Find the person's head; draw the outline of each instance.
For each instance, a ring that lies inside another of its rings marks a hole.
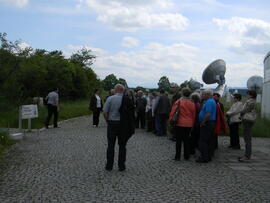
[[[191,98],[194,103],[199,103],[200,101],[200,94],[196,92],[195,92],[191,94]]]
[[[171,83],[170,85],[170,89],[172,93],[177,93],[178,91],[178,85],[175,83]]]
[[[58,92],[60,90],[56,87],[54,88],[53,89],[54,92]]]
[[[212,97],[213,95],[213,91],[211,89],[207,89],[203,91],[202,94],[202,99],[207,100],[207,99]]]
[[[94,92],[94,94],[100,94],[100,90],[99,89],[95,89]]]
[[[250,98],[256,99],[257,95],[256,91],[252,90],[249,90],[248,89],[247,94],[249,97]]]
[[[213,94],[213,98],[218,101],[219,101],[220,97],[220,94],[216,92],[214,93]]]
[[[111,96],[115,94],[115,89],[111,89],[109,92],[110,97]]]
[[[121,84],[116,84],[114,90],[115,88],[115,93],[123,93],[125,89],[125,87]]]
[[[241,101],[242,97],[241,94],[235,93],[237,94],[232,95],[234,96],[234,100],[235,102],[240,101]]]
[[[140,99],[143,95],[143,91],[139,90],[137,93],[137,95]]]
[[[183,88],[181,91],[182,95],[185,97],[189,97],[191,93],[191,90],[188,88]]]
[[[164,89],[160,89],[159,93],[160,91],[160,94],[165,94],[165,90]]]

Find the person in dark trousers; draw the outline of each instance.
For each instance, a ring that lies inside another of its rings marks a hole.
[[[184,148],[184,160],[188,160],[190,156],[190,138],[189,140],[191,130],[194,125],[195,120],[196,116],[196,108],[194,103],[189,97],[192,91],[188,88],[183,88],[182,91],[182,95],[183,95],[180,99],[175,102],[170,113],[170,120],[172,120],[176,113],[178,109],[179,111],[177,122],[175,127],[176,147],[176,151],[174,160],[179,161],[181,157],[181,146],[183,142]]]
[[[178,85],[176,83],[172,83],[170,84],[171,88],[171,91],[173,95],[171,99],[171,110],[172,108],[172,107],[177,100],[181,98],[181,93],[180,93]],[[175,138],[176,132],[174,132],[175,128],[171,126],[169,126],[169,133],[170,131],[169,139],[173,141],[176,141],[176,136]]]
[[[213,136],[213,132],[215,127],[216,115],[216,103],[214,99],[213,98],[213,94],[212,90],[204,90],[202,93],[202,99],[205,101],[199,115],[200,125],[200,130],[199,147],[201,154],[201,155],[196,161],[196,162],[201,163],[206,163],[210,161],[211,161],[211,153],[212,155],[214,149]]]
[[[242,96],[239,94],[234,94],[234,104],[230,107],[229,111],[227,111],[226,115],[228,119],[228,123],[230,131],[230,143],[229,148],[236,149],[240,149],[239,130],[239,126],[241,123],[241,114],[240,114],[243,108],[243,103],[241,102]]]
[[[100,96],[101,91],[98,89],[96,89],[90,100],[89,109],[90,110],[92,111],[93,115],[93,127],[98,127],[99,123],[99,119],[100,113],[102,110],[103,105],[102,100]]]
[[[139,126],[143,129],[145,128],[145,124],[146,120],[145,115],[147,102],[146,98],[143,97],[143,93],[142,91],[138,91],[137,95],[136,104],[136,128],[139,128]]]
[[[124,171],[126,168],[125,164],[126,158],[126,145],[128,140],[134,132],[135,127],[134,122],[135,118],[134,117],[134,105],[132,101],[128,95],[124,95],[124,91],[125,89],[123,85],[117,84],[115,87],[115,95],[109,97],[104,105],[103,110],[104,117],[107,122],[107,139],[108,143],[107,152],[107,160],[105,168],[106,170],[110,171],[113,169],[114,159],[114,151],[116,139],[118,139],[119,151],[118,163],[119,171]]]
[[[157,99],[157,103],[154,110],[155,114],[155,121],[157,133],[157,136],[166,136],[167,134],[167,120],[168,120],[171,107],[170,102],[163,89],[161,89],[160,92],[160,94]]]
[[[196,110],[196,116],[194,125],[191,132],[190,143],[191,148],[190,151],[191,155],[195,155],[196,148],[197,149],[199,149],[198,145],[200,134],[200,126],[199,115],[201,108],[200,100],[200,96],[198,92],[197,94],[196,92],[191,94],[191,100],[194,102]]]
[[[48,114],[47,118],[45,122],[45,127],[48,128],[49,128],[49,125],[52,115],[54,116],[53,121],[53,125],[55,129],[56,127],[57,129],[58,125],[57,121],[58,122],[59,104],[59,96],[58,92],[59,92],[58,88],[54,88],[53,91],[48,94],[45,100],[47,101]]]

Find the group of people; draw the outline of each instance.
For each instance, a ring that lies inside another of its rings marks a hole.
[[[241,102],[242,98],[240,94],[234,94],[234,102],[228,111],[224,112],[223,104],[219,101],[220,97],[219,93],[214,93],[209,89],[197,92],[193,92],[188,88],[182,88],[180,92],[175,86],[170,89],[173,94],[171,100],[165,91],[161,89],[159,92],[140,91],[134,92],[133,90],[127,89],[122,84],[117,84],[109,93],[104,104],[100,95],[101,91],[96,89],[90,100],[89,108],[93,113],[93,127],[98,127],[100,114],[102,111],[107,124],[107,139],[108,143],[107,152],[107,160],[105,169],[109,171],[113,169],[114,157],[114,151],[116,139],[118,139],[119,150],[118,165],[120,171],[125,171],[126,151],[126,145],[129,139],[134,133],[136,128],[144,129],[148,132],[152,132],[158,136],[168,136],[172,140],[176,142],[174,160],[179,161],[181,158],[182,144],[184,149],[183,152],[184,159],[188,160],[197,150],[201,153],[196,162],[201,163],[207,163],[211,161],[218,146],[218,136],[222,131],[226,133],[228,125],[230,133],[230,144],[228,147],[234,149],[240,149],[239,130],[240,123],[242,124],[245,144],[245,154],[238,158],[240,162],[248,161],[251,157],[252,151],[251,136],[252,128],[256,119],[256,92],[252,90],[248,90],[247,95],[248,97],[245,103]],[[57,112],[59,111],[58,98],[58,89],[56,89],[48,95],[48,116],[45,123],[46,128],[53,113],[57,120]],[[54,122],[54,127],[57,127],[57,122]]]

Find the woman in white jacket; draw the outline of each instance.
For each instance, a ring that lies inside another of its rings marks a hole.
[[[236,149],[240,149],[239,134],[239,126],[241,122],[241,114],[240,114],[243,108],[243,104],[241,101],[242,98],[240,94],[234,94],[234,103],[226,114],[228,118],[228,122],[230,131],[230,143],[229,148]]]

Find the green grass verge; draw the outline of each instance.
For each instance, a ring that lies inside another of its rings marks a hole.
[[[60,104],[60,108],[59,117],[58,121],[65,120],[71,118],[77,117],[90,114],[88,107],[89,105],[89,101],[87,100],[82,100],[80,101],[73,101],[63,102]],[[7,106],[6,108],[2,108],[0,111],[1,118],[0,119],[0,127],[5,128],[18,128],[18,107],[14,107]],[[47,116],[47,109],[44,105],[44,107],[39,106],[38,109],[39,113],[39,117],[34,119],[32,119],[32,129],[44,127],[44,122]],[[23,120],[23,128],[27,128],[27,120]]]
[[[17,142],[13,140],[12,140],[8,137],[8,133],[5,131],[0,131],[0,156],[6,153],[9,147],[14,144]]]

